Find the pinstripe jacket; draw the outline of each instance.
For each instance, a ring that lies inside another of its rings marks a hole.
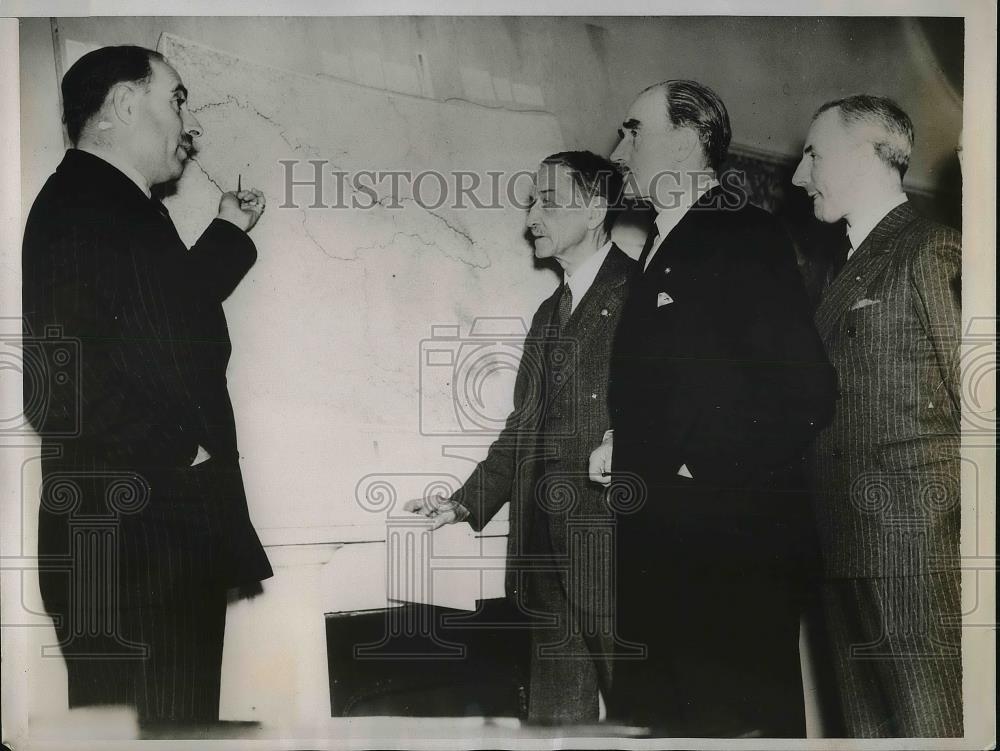
[[[960,426],[959,367],[961,239],[960,233],[920,217],[907,202],[889,212],[862,243],[826,291],[814,318],[838,375],[839,395],[833,422],[818,436],[810,458],[818,525],[828,577],[870,577],[913,574],[957,565],[959,538],[959,465]]]
[[[470,511],[469,524],[480,531],[505,502],[510,502],[506,584],[507,595],[519,603],[526,594],[518,565],[525,555],[574,555],[581,568],[587,561],[600,563],[586,569],[599,578],[570,581],[570,575],[584,571],[567,565],[559,570],[568,593],[585,611],[606,613],[611,603],[602,595],[608,591],[612,551],[604,537],[587,533],[586,526],[612,522],[603,487],[588,480],[589,454],[599,444],[610,425],[607,395],[612,344],[627,292],[627,282],[636,264],[614,244],[591,285],[558,338],[567,347],[564,358],[546,356],[545,333],[558,303],[559,288],[537,308],[528,333],[515,384],[514,408],[501,434],[461,488],[453,497]],[[563,363],[558,379],[546,369],[557,359]]]
[[[27,221],[23,245],[23,308],[26,340],[45,359],[60,342],[69,342],[74,361],[62,365],[50,363],[52,377],[24,378],[26,413],[43,441],[43,481],[39,523],[39,554],[48,570],[41,574],[42,594],[51,613],[72,607],[68,573],[92,581],[100,574],[87,559],[93,528],[109,528],[117,538],[121,582],[134,582],[121,594],[130,602],[181,596],[192,586],[234,586],[270,577],[272,571],[248,516],[225,372],[231,349],[222,303],[256,260],[255,246],[245,233],[223,220],[213,221],[191,251],[184,246],[164,208],[108,163],[86,152],[70,149],[35,201]],[[209,461],[190,467],[200,444],[213,456]]]

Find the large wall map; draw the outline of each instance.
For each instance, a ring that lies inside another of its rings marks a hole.
[[[558,124],[552,115],[436,101],[364,87],[324,76],[280,71],[164,33],[158,48],[178,71],[190,92],[189,104],[204,128],[198,155],[166,202],[184,240],[190,245],[214,215],[221,191],[252,185],[266,192],[269,207],[252,234],[260,254],[256,265],[225,305],[235,349],[229,372],[251,514],[266,541],[298,540],[305,529],[335,541],[351,526],[376,524],[394,489],[402,501],[441,478],[464,480],[473,464],[441,456],[444,444],[473,444],[470,456],[480,455],[511,405],[512,373],[526,322],[557,281],[552,271],[536,266],[524,234],[524,200],[538,160],[563,147]],[[458,171],[479,176],[484,185],[473,194],[489,206],[493,184],[499,185],[498,208],[476,208],[471,193],[456,207],[456,188]],[[293,188],[296,207],[283,206],[288,175],[301,182],[314,178],[311,160],[318,162],[325,176],[322,196],[310,185]],[[359,171],[427,173],[414,193],[412,179],[358,179]],[[362,492],[358,486],[379,477],[385,480]],[[443,185],[450,195],[440,202]]]

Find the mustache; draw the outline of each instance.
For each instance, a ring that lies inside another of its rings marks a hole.
[[[194,158],[198,153],[199,151],[192,138],[186,137],[182,138],[179,145],[184,148],[187,153],[189,158]]]

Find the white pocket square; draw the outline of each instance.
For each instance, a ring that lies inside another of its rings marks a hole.
[[[882,301],[865,298],[860,300],[856,302],[852,305],[851,310],[857,310],[866,307],[878,304]]]
[[[690,479],[694,479],[692,474],[685,464],[682,464],[678,471],[677,470],[677,475],[685,477]]]
[[[662,307],[662,306],[670,304],[674,302],[673,298],[665,292],[660,292],[657,296],[657,307]]]

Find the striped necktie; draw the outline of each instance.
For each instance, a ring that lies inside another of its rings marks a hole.
[[[554,318],[553,323],[557,328],[561,330],[571,317],[573,300],[572,291],[568,283],[563,283],[561,292]]]

